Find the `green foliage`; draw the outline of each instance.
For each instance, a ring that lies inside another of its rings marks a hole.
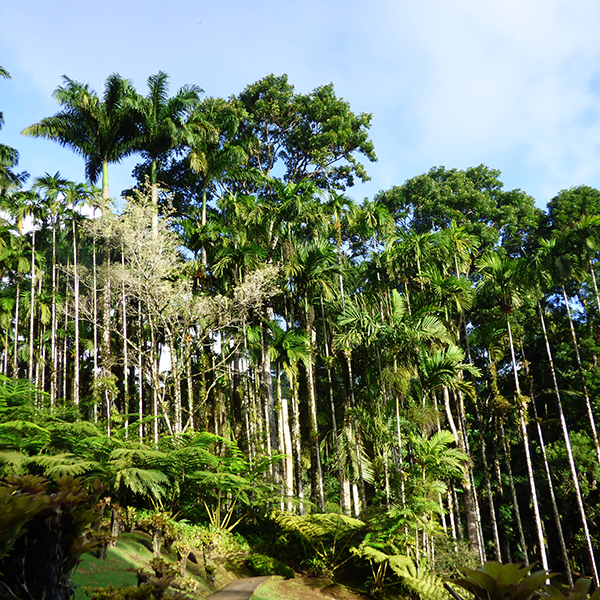
[[[326,573],[332,574],[349,560],[352,556],[349,552],[350,541],[366,529],[366,524],[359,520],[343,515],[335,513],[319,514],[313,514],[301,516],[274,510],[270,516],[282,529],[299,534],[310,546],[322,566],[322,570]]]
[[[185,469],[185,477],[200,493],[200,497],[211,525],[219,531],[232,531],[243,517],[234,520],[235,511],[238,504],[248,505],[259,501],[271,488],[260,477],[268,467],[268,462],[256,461],[252,470],[237,444],[219,436],[203,431],[189,439],[172,453],[172,457],[175,461],[173,467],[181,472]]]
[[[14,407],[23,406],[32,402],[34,398],[46,397],[48,395],[36,389],[35,385],[27,379],[20,379],[10,378],[0,374],[0,409],[7,407]]]
[[[591,594],[590,589],[593,583],[592,580],[581,578],[576,581],[572,590],[568,590],[566,594],[563,594],[561,590],[553,586],[545,586],[543,589],[543,597],[547,598],[550,600],[600,600],[600,588],[596,588]]]
[[[19,477],[8,477],[0,486],[0,571],[2,575],[3,588],[11,597],[70,598],[72,591],[69,574],[77,564],[82,553],[90,550],[93,544],[85,541],[83,534],[86,527],[96,518],[92,508],[105,488],[97,480],[89,490],[84,485],[84,481],[67,476],[59,479],[56,485],[56,491],[48,491],[50,481],[40,476],[27,475]],[[62,590],[58,596],[56,590]],[[4,597],[0,589],[0,597]]]
[[[156,469],[145,469],[130,465],[125,459],[125,456],[129,454],[129,450],[124,450],[120,458],[115,458],[111,466],[115,469],[115,473],[114,487],[117,492],[124,488],[143,497],[149,497],[159,501],[166,496],[170,482],[169,478],[161,471]]]
[[[294,578],[295,574],[293,569],[276,559],[272,557],[261,554],[252,554],[247,562],[248,566],[254,574],[261,576],[278,575],[288,579]]]
[[[448,594],[444,588],[443,583],[434,573],[428,572],[416,566],[409,557],[401,555],[390,555],[383,552],[369,543],[369,537],[358,547],[352,548],[352,554],[370,563],[372,574],[372,578],[369,584],[369,593],[376,598],[381,598],[388,587],[401,584],[406,590],[424,600],[447,600]],[[400,581],[388,581],[388,569],[393,572]]]
[[[535,564],[524,567],[513,563],[503,564],[493,561],[489,561],[476,569],[459,569],[462,573],[461,577],[452,578],[447,580],[462,587],[472,593],[479,600],[531,600],[542,596],[541,592],[547,580],[554,576],[544,571],[538,571],[532,574]]]

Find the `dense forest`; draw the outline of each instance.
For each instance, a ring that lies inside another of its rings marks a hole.
[[[0,475],[100,476],[125,506],[158,507],[225,530],[274,510],[280,525],[305,514],[336,513],[368,522],[373,550],[406,556],[425,568],[470,552],[477,559],[540,565],[572,578],[579,573],[598,581],[600,446],[596,424],[600,378],[600,297],[596,271],[600,248],[600,191],[584,186],[558,192],[542,211],[524,190],[504,190],[500,172],[483,165],[461,170],[438,167],[358,203],[349,196],[354,180],[368,180],[366,164],[377,159],[369,134],[371,114],[355,114],[330,84],[298,94],[286,76],[268,75],[228,99],[209,97],[192,84],[171,94],[165,72],[148,77],[146,96],[120,75],[110,75],[101,94],[66,76],[54,93],[59,112],[25,128],[24,135],[51,139],[84,157],[86,183],[67,181],[59,173],[31,176],[18,170],[18,150],[0,144]],[[117,211],[109,190],[110,165],[137,154],[136,186],[124,192]]]

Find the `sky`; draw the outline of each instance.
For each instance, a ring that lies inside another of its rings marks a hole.
[[[370,133],[379,161],[365,165],[372,181],[349,188],[348,195],[359,201],[439,166],[461,169],[482,164],[501,171],[505,189],[520,188],[535,198],[542,209],[560,190],[583,184],[600,189],[600,2],[596,0],[376,0],[297,0],[293,2],[216,0],[104,0],[98,4],[78,0],[19,0],[0,7],[0,64],[11,73],[12,79],[0,79],[0,107],[5,119],[0,141],[20,151],[19,169],[36,176],[57,172],[74,181],[84,180],[83,158],[51,141],[21,136],[22,129],[61,109],[52,96],[63,75],[88,84],[101,95],[106,77],[115,72],[132,80],[137,90],[145,95],[147,77],[161,70],[169,74],[172,95],[184,84],[198,84],[208,96],[226,97],[240,93],[246,86],[266,75],[286,73],[298,92],[305,93],[329,82],[355,113],[373,113]],[[111,196],[132,185],[131,170],[140,159],[133,157],[109,169]]]

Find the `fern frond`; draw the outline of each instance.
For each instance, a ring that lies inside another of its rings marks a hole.
[[[17,451],[8,450],[2,451],[0,449],[0,477],[4,478],[10,475],[18,475],[25,474],[26,470],[25,467],[30,456]]]
[[[450,597],[443,585],[443,581],[433,573],[425,571],[417,567],[411,559],[405,556],[399,555],[389,557],[389,565],[393,572],[402,579],[402,584],[412,592],[418,595],[424,600],[446,600]]]
[[[30,458],[28,462],[42,467],[45,475],[54,479],[66,476],[76,477],[94,471],[100,470],[101,466],[95,461],[89,461],[83,460],[72,454],[66,453],[55,455],[41,454]]]
[[[148,469],[142,469],[134,467],[127,467],[119,470],[116,475],[114,487],[117,491],[124,487],[128,488],[132,492],[144,496],[150,496],[157,501],[159,501],[166,496],[170,482],[167,476],[160,471]]]
[[[330,537],[334,537],[341,538],[351,534],[367,526],[363,521],[337,513],[315,514],[303,516],[293,514],[280,511],[273,511],[271,515],[275,522],[288,531],[295,531],[299,533],[309,541],[314,542],[317,538]]]

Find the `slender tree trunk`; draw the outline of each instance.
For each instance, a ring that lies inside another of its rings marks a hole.
[[[93,343],[94,347],[93,354],[94,376],[93,374],[94,403],[93,408],[94,422],[97,426],[98,420],[98,391],[99,387],[98,382],[99,377],[98,358],[99,349],[98,340],[98,300],[97,283],[98,285],[97,264],[96,238],[94,233],[93,244],[93,283],[92,297],[93,303]]]
[[[54,408],[57,392],[57,371],[56,367],[57,359],[57,343],[56,339],[57,325],[57,276],[56,253],[56,223],[54,219],[52,229],[52,275],[51,324],[50,381],[50,406]]]
[[[102,384],[105,406],[107,425],[107,432],[110,437],[112,415],[111,414],[113,397],[112,384],[112,365],[111,342],[111,286],[109,273],[110,263],[110,253],[107,245],[104,251],[104,282],[102,298],[103,298],[103,306],[102,315],[103,319],[102,328],[102,347],[101,351],[102,363]]]
[[[513,372],[515,382],[516,396],[525,453],[527,470],[531,493],[536,529],[540,551],[542,566],[545,570],[548,570],[548,563],[545,540],[541,519],[535,479],[533,471],[533,466],[530,453],[530,444],[525,419],[524,402],[519,383],[513,339],[509,316],[507,313],[506,318]]]
[[[144,438],[143,415],[144,385],[144,375],[143,346],[144,342],[143,331],[143,326],[141,302],[142,301],[138,300],[138,355],[137,359],[138,363],[138,407],[139,429],[139,435],[140,443],[142,443]]]
[[[36,284],[35,269],[35,228],[32,231],[31,267],[30,308],[29,333],[29,350],[28,373],[28,378],[30,382],[34,383],[34,332],[35,300],[35,288]]]
[[[366,493],[365,484],[362,467],[362,447],[356,414],[356,404],[354,392],[354,385],[352,367],[352,358],[350,350],[345,350],[344,353],[346,359],[348,371],[349,384],[350,400],[352,408],[355,409],[352,418],[353,431],[356,445],[357,460],[360,496],[362,508],[366,508]]]
[[[14,321],[15,325],[14,330],[14,341],[13,360],[14,364],[13,369],[13,378],[17,380],[19,373],[18,346],[18,342],[20,319],[19,321],[20,313],[20,279],[17,280],[15,303],[15,317]]]
[[[565,303],[573,344],[573,347],[577,363],[578,370],[580,377],[585,400],[588,417],[589,421],[598,464],[600,465],[600,444],[598,438],[596,425],[587,386],[584,370],[579,351],[579,345],[573,323],[569,304],[564,285],[561,281],[562,296]]]
[[[561,397],[555,370],[553,356],[551,350],[541,304],[539,298],[536,287],[536,295],[538,311],[542,328],[549,365],[552,377],[553,385],[559,413],[559,418],[569,464],[571,479],[575,493],[578,510],[580,516],[590,564],[591,571],[596,585],[599,585],[598,572],[596,562],[594,549],[589,530],[579,483],[579,479],[572,450],[568,428],[563,410]],[[571,571],[568,559],[565,567],[569,576]]]
[[[505,452],[506,462],[513,505],[515,512],[515,518],[523,555],[523,562],[527,565],[529,564],[529,560],[522,522],[517,497],[511,463],[511,456],[503,425],[500,421],[500,429],[501,437]]]
[[[394,393],[395,405],[396,430],[398,449],[398,465],[400,476],[401,497],[402,507],[406,509],[406,498],[404,478],[403,451],[403,442],[401,433],[400,410],[400,405],[398,393]],[[394,373],[397,374],[397,359],[394,354]]]
[[[316,387],[313,365],[313,358],[307,361],[306,368],[307,385],[308,393],[311,449],[312,459],[311,463],[314,483],[314,492],[317,508],[320,512],[324,512],[325,506],[321,460],[318,429]],[[311,318],[309,329],[311,342],[311,348],[316,348],[316,332],[313,327]]]
[[[494,542],[494,547],[495,557],[497,561],[502,562],[502,558],[500,540],[493,495],[492,491],[489,468],[486,453],[485,441],[483,437],[482,428],[480,427],[478,431],[481,448],[481,452],[484,471],[484,475],[488,497],[490,516],[492,526],[492,530]],[[477,410],[477,418],[480,424],[482,421]]]
[[[78,268],[77,235],[75,218],[73,218],[72,226],[73,234],[73,250],[74,260],[73,264],[74,274],[74,352],[73,403],[78,408],[80,401],[80,331],[79,327],[80,301],[80,285]]]
[[[470,478],[468,475],[462,479],[462,485],[464,493],[465,512],[467,525],[467,534],[473,550],[480,559],[483,555],[480,544],[479,527],[475,505],[473,497],[474,493]],[[450,428],[456,440],[460,450],[465,451],[464,441],[458,431],[452,413],[450,406],[450,400],[448,388],[444,386],[443,391],[444,402],[446,414]]]
[[[323,297],[320,297],[325,353],[327,374],[328,378],[328,385],[333,435],[336,453],[336,459],[338,474],[338,479],[340,487],[340,507],[344,515],[350,515],[350,508],[347,503],[347,499],[342,490],[344,478],[340,454],[337,422],[334,398],[331,369],[331,362],[329,347],[329,342],[324,310]]]
[[[262,359],[261,382],[262,394],[265,402],[266,414],[265,424],[268,432],[270,453],[279,454],[279,444],[278,421],[276,414],[272,381],[271,362],[268,350],[268,344],[264,329],[264,323],[261,323],[262,351]],[[272,474],[275,482],[279,482],[280,478],[278,463],[271,462]],[[273,308],[267,307],[265,317],[267,322],[274,321]]]
[[[188,411],[189,415],[187,425],[192,433],[196,429],[194,424],[195,418],[194,393],[193,386],[192,355],[191,341],[186,344],[187,348],[186,368],[187,386],[187,397]]]
[[[299,508],[301,516],[305,514],[304,497],[304,489],[302,477],[303,472],[302,467],[301,449],[300,428],[299,400],[298,395],[297,383],[295,375],[292,375],[290,379],[290,390],[292,410],[292,426],[294,466],[296,481],[296,492],[300,501]]]
[[[125,437],[129,438],[129,420],[130,404],[129,381],[129,358],[128,345],[129,347],[128,334],[127,307],[125,288],[124,284],[122,287],[122,295],[121,299],[122,309],[123,346],[123,407],[124,417]],[[122,268],[125,269],[124,258],[123,252],[121,254],[121,258]]]

